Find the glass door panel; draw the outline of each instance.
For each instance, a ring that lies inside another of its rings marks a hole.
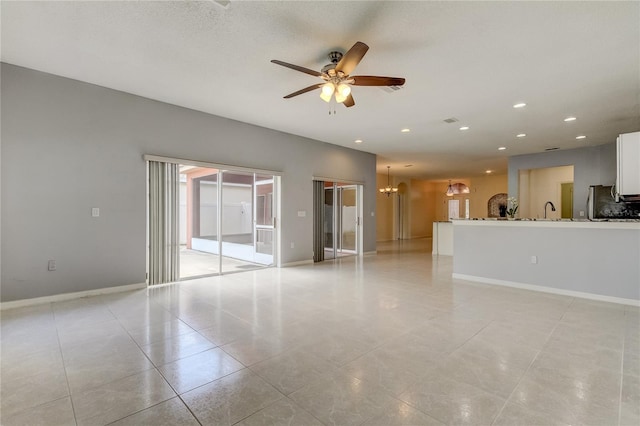
[[[334,259],[336,256],[335,238],[334,237],[335,231],[334,227],[335,225],[334,198],[335,194],[333,182],[325,182],[324,199],[324,221],[323,228],[324,254],[325,260],[330,259]]]
[[[255,196],[255,254],[254,258],[255,262],[265,265],[269,265],[273,264],[275,218],[273,206],[274,194],[274,177],[270,176],[256,175],[254,192]]]
[[[340,224],[341,238],[340,250],[343,252],[348,252],[355,253],[357,245],[357,232],[358,228],[357,223],[357,190],[355,186],[349,186],[340,188],[340,199],[341,217]]]
[[[253,204],[254,195],[253,190],[254,177],[252,173],[222,171],[221,198],[221,228],[222,254],[221,258],[222,272],[228,272],[251,269],[257,267],[254,263],[254,238],[253,215],[254,211]]]
[[[219,253],[217,225],[218,221],[218,169],[180,165],[180,203],[181,207],[180,216],[180,238],[181,242],[180,259],[180,279],[219,273]]]

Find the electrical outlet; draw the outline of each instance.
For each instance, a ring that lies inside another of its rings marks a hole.
[[[55,271],[56,269],[56,261],[54,260],[49,260],[48,263],[48,271]]]
[[[579,215],[580,217],[584,217],[585,216],[585,212],[583,211],[579,211]]]
[[[292,242],[291,241],[290,246],[292,249],[296,247],[295,246],[294,242]]]

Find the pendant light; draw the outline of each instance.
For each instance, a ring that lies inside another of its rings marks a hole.
[[[446,193],[447,196],[452,196],[454,195],[453,186],[452,188],[451,180],[449,180],[449,184]]]
[[[450,179],[449,184],[446,193],[447,196],[451,196],[459,194],[466,194],[470,193],[470,190],[468,186],[463,183],[456,183],[452,184]]]
[[[389,196],[393,193],[397,193],[398,192],[398,188],[396,187],[392,187],[390,183],[390,166],[387,166],[388,172],[388,181],[387,186],[383,188],[379,188],[379,192],[388,196]]]

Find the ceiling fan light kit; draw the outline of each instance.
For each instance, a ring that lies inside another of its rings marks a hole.
[[[405,82],[405,78],[372,76],[350,76],[351,73],[360,62],[369,48],[365,43],[356,42],[346,54],[336,51],[330,52],[328,56],[331,63],[324,66],[320,72],[296,65],[273,59],[271,62],[303,73],[322,78],[326,83],[316,84],[284,96],[287,99],[321,88],[320,98],[329,103],[334,95],[337,103],[341,103],[347,107],[355,106],[355,102],[351,93],[351,85],[364,86],[382,86],[395,87],[402,86]]]
[[[330,102],[330,101],[335,90],[335,86],[331,83],[327,83],[323,85],[322,86],[320,97],[326,102]]]

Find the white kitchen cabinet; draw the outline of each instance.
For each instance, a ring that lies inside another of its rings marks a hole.
[[[635,195],[640,194],[640,132],[635,132],[620,135],[617,140],[617,177],[616,190],[619,195]]]

